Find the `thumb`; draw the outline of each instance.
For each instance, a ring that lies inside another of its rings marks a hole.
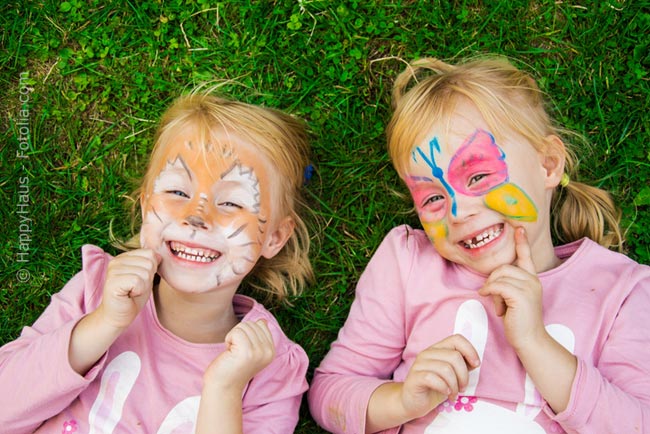
[[[523,227],[517,227],[515,230],[515,249],[517,258],[515,262],[515,265],[536,276],[536,269],[532,257],[531,249],[528,240],[526,232]]]

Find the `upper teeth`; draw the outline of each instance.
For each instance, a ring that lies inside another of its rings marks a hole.
[[[184,245],[177,242],[171,242],[170,247],[174,254],[179,257],[186,260],[200,262],[211,262],[215,260],[220,256],[219,252],[213,250],[207,249],[192,248]]]
[[[481,247],[490,242],[494,239],[500,235],[503,229],[502,227],[499,227],[495,229],[489,229],[473,238],[468,240],[464,240],[463,242],[466,248],[472,249]]]

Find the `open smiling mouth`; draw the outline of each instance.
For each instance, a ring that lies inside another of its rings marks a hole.
[[[470,239],[461,241],[461,243],[465,248],[470,249],[474,249],[479,248],[491,242],[495,239],[499,237],[503,231],[503,224],[499,224]]]
[[[201,263],[206,263],[213,262],[221,256],[220,252],[210,249],[191,247],[187,246],[175,241],[170,241],[168,244],[169,248],[173,255],[184,260]]]

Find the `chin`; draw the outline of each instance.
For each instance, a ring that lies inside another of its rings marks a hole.
[[[501,257],[495,256],[486,261],[472,264],[471,262],[466,265],[478,272],[486,275],[490,274],[500,267],[513,264],[516,259],[514,255],[509,255],[506,257]]]
[[[463,251],[457,253],[457,257],[447,257],[448,260],[462,265],[480,274],[488,275],[501,266],[513,264],[516,258],[514,252],[503,252],[505,251],[497,252],[493,251],[482,255],[472,255],[463,250]]]
[[[217,287],[217,278],[214,276],[198,276],[187,273],[171,272],[167,267],[161,266],[158,273],[170,287],[179,292],[190,294],[197,294],[207,292]],[[214,281],[215,285],[206,285],[206,283],[211,281]]]

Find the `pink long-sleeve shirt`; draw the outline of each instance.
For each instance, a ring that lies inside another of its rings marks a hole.
[[[177,434],[194,432],[205,368],[225,349],[225,344],[197,344],[184,341],[163,328],[157,318],[153,298],[147,303],[131,326],[119,337],[102,358],[85,376],[77,375],[68,362],[68,349],[72,329],[82,316],[94,310],[100,304],[106,269],[110,256],[96,246],[83,246],[83,268],[52,300],[48,307],[32,327],[25,327],[20,337],[0,348],[0,432],[4,434],[27,433],[78,433],[101,434],[118,433]],[[274,317],[260,304],[248,297],[236,295],[233,301],[235,312],[244,321],[266,320],[273,337],[277,353],[273,361],[249,382],[243,396],[243,424],[245,433],[292,433],[297,423],[301,398],[307,387],[305,376],[309,360],[301,347],[286,337]]]
[[[360,278],[348,319],[315,374],[309,394],[309,403],[313,417],[325,428],[336,433],[364,433],[367,406],[372,392],[386,381],[403,381],[419,352],[455,333],[460,333],[470,340],[481,356],[481,366],[470,373],[470,384],[457,402],[445,402],[423,417],[384,432],[421,433],[593,433],[642,434],[650,431],[650,267],[638,264],[625,256],[608,250],[587,239],[556,248],[556,255],[565,261],[558,267],[539,274],[543,289],[543,319],[549,334],[577,357],[578,365],[568,407],[557,415],[543,401],[505,337],[502,319],[495,315],[492,299],[477,295],[487,277],[440,258],[423,231],[401,226],[390,231]]]

